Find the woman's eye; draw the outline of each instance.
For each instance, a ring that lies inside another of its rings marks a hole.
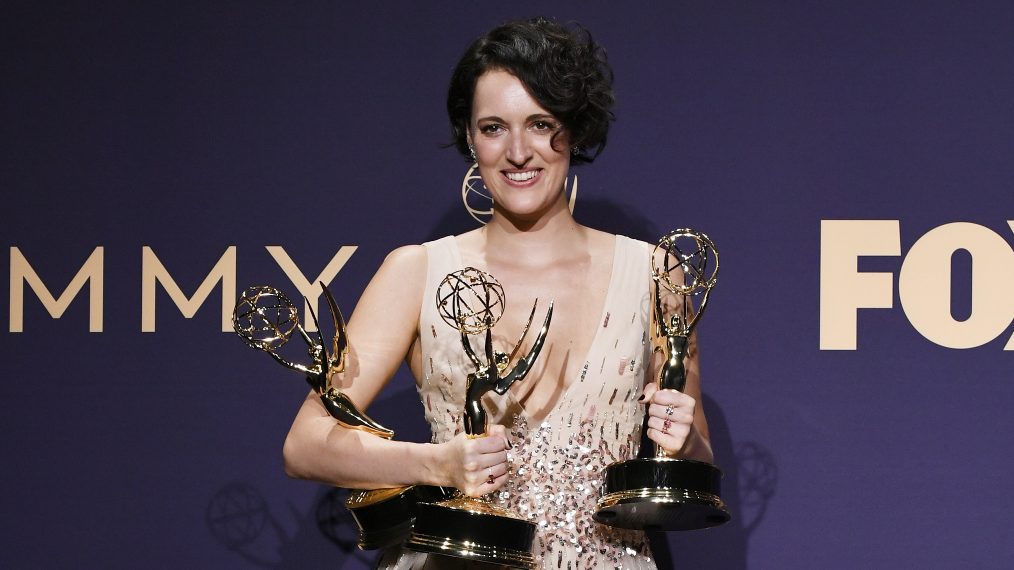
[[[502,126],[498,124],[489,124],[480,126],[480,132],[487,134],[496,134],[502,130]]]
[[[533,123],[533,127],[535,130],[546,131],[551,131],[556,129],[556,125],[554,123],[547,121],[537,121]]]

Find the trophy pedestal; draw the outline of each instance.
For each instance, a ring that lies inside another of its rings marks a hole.
[[[527,569],[535,568],[535,559],[531,552],[531,547],[536,531],[536,525],[518,517],[511,512],[478,499],[460,497],[439,503],[418,503],[414,528],[406,544],[411,550]]]
[[[721,525],[731,519],[728,509],[720,497],[721,470],[708,463],[691,460],[664,458],[650,458],[625,461],[612,464],[605,469],[602,498],[598,502],[598,508],[593,518],[598,522],[619,528],[668,531],[691,530]]]
[[[404,542],[411,533],[416,515],[416,510],[420,502],[429,502],[447,499],[452,491],[441,487],[425,486],[412,486],[395,488],[368,490],[358,490],[351,493],[345,504],[354,518],[359,530],[357,545],[360,550],[371,550],[383,548]]]

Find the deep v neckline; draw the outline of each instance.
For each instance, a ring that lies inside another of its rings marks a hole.
[[[537,419],[532,418],[524,404],[517,398],[513,390],[508,390],[507,396],[511,402],[531,424],[539,425],[551,417],[570,397],[575,386],[582,383],[581,375],[585,375],[590,364],[589,358],[602,341],[605,322],[622,272],[618,270],[621,246],[621,240],[627,239],[620,235],[614,235],[614,241],[610,273],[606,292],[596,325],[596,329],[592,339],[583,357],[580,361],[581,365],[577,371],[565,379],[566,383],[560,396],[549,411],[544,417]],[[452,252],[457,266],[463,268],[464,266],[456,238],[451,237]]]

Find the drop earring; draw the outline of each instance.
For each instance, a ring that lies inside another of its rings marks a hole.
[[[467,169],[461,184],[461,198],[465,209],[472,218],[481,224],[485,224],[492,218],[494,207],[494,201],[491,193],[486,187],[482,180],[477,163],[473,163]],[[567,202],[570,212],[574,213],[578,192],[578,176],[574,175],[564,182],[565,186],[564,191],[567,196]]]
[[[491,194],[485,186],[479,173],[477,164],[473,163],[466,171],[461,187],[461,196],[464,207],[471,217],[481,224],[487,223],[493,214],[493,199]]]

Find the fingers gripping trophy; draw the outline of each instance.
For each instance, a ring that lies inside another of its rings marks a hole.
[[[510,355],[493,349],[492,329],[502,316],[506,301],[503,289],[491,275],[470,267],[447,275],[438,288],[436,301],[441,318],[460,333],[462,347],[475,369],[466,376],[464,423],[466,435],[471,438],[485,437],[488,417],[480,399],[490,390],[504,396],[514,382],[523,380],[539,356],[551,321],[553,306],[551,301],[543,323],[529,351],[510,368],[533,321],[538,301],[534,305],[520,338]],[[414,528],[406,546],[419,551],[521,568],[533,568],[536,564],[530,548],[536,532],[535,524],[506,509],[494,505],[485,500],[459,495],[449,500],[432,504],[420,504]],[[469,340],[469,335],[484,335],[484,359],[475,353]]]
[[[724,524],[731,517],[720,495],[721,472],[709,463],[692,460],[670,458],[661,446],[656,445],[656,457],[614,463],[605,469],[602,495],[594,517],[597,522],[623,528],[658,530],[691,530]],[[683,391],[686,383],[686,369],[684,363],[689,348],[689,338],[704,312],[718,273],[718,252],[709,236],[692,229],[675,229],[661,238],[652,255],[653,301],[653,320],[655,336],[664,346],[656,345],[653,351],[665,357],[657,379],[659,390]],[[676,296],[679,301],[668,317],[663,306],[662,289]]]
[[[343,317],[333,297],[325,285],[320,283],[331,314],[335,332],[329,351],[324,342],[316,314],[310,310],[317,332],[312,337],[300,323],[296,306],[284,293],[270,286],[254,286],[243,291],[233,314],[234,331],[251,347],[267,353],[279,364],[303,374],[331,416],[345,428],[363,431],[390,440],[395,433],[362,413],[346,395],[332,385],[332,375],[344,372],[349,345]],[[438,487],[416,486],[369,490],[354,490],[345,503],[359,527],[358,545],[360,549],[377,549],[402,542],[409,534],[414,519],[416,502],[446,498],[448,492]],[[296,333],[306,344],[311,363],[304,364],[287,360],[278,353]]]

